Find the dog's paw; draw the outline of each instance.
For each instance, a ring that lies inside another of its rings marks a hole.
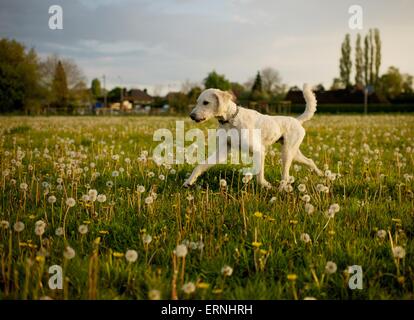
[[[183,187],[185,188],[189,188],[193,186],[188,180],[184,182]]]
[[[261,182],[260,185],[262,188],[271,189],[273,187],[272,184],[267,181],[263,181],[265,182]]]
[[[316,172],[316,173],[319,177],[323,177],[324,175],[324,173],[320,170],[318,169]]]

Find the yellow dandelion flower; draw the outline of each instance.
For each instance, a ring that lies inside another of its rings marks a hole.
[[[290,220],[289,223],[295,225],[299,222],[296,220]]]
[[[263,245],[262,244],[261,242],[254,241],[253,243],[252,241],[252,246],[253,246],[257,248],[258,248]]]
[[[334,230],[330,230],[329,229],[328,234],[332,236],[335,235],[335,231]]]
[[[45,259],[45,257],[44,256],[38,255],[35,260],[40,263],[43,263]]]
[[[101,230],[100,229],[99,234],[106,235],[104,234],[109,234],[109,231],[105,230]]]
[[[25,242],[19,242],[19,246],[22,247],[26,247],[28,244]]]
[[[31,218],[31,220],[35,219],[35,215],[32,214],[28,216],[30,220]]]
[[[113,252],[113,256],[117,258],[120,258],[124,256],[124,253],[118,252]]]
[[[260,212],[256,211],[254,214],[254,216],[258,218],[262,218],[263,216],[264,215]]]
[[[87,220],[82,222],[84,223],[82,224],[90,224],[92,222]]]
[[[205,282],[201,282],[197,284],[197,287],[201,289],[205,289],[209,288],[210,284]]]
[[[297,279],[297,275],[295,274],[288,274],[287,277],[288,280],[291,281],[296,281]]]
[[[262,249],[260,249],[260,253],[264,255],[266,255],[268,252],[268,250]]]

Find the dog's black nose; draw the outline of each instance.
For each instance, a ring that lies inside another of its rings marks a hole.
[[[194,113],[190,113],[190,115],[189,115],[191,119],[195,121],[196,119],[196,115]]]

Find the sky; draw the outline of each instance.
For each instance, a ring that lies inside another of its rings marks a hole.
[[[333,78],[339,75],[340,46],[346,33],[350,33],[353,45],[357,32],[365,35],[369,28],[380,28],[382,43],[382,74],[391,65],[397,66],[401,72],[414,74],[414,0],[301,0],[208,0],[154,0],[150,1],[114,0],[0,0],[0,38],[13,38],[24,43],[28,47],[34,47],[42,58],[53,53],[75,60],[90,81],[94,78],[106,77],[106,87],[120,86],[146,88],[152,93],[161,93],[179,89],[185,80],[200,83],[212,69],[224,74],[229,80],[244,83],[263,67],[272,67],[279,71],[284,83],[290,86],[308,83],[315,85],[321,83],[326,87],[330,86]],[[363,30],[350,30],[348,22],[351,15],[348,11],[349,7],[356,4],[363,8]],[[60,5],[63,10],[63,30],[49,30],[50,5]]]

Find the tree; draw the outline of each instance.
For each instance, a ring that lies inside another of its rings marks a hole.
[[[82,81],[86,82],[85,76],[80,68],[76,63],[76,62],[70,59],[60,57],[55,54],[47,57],[40,63],[40,67],[42,79],[42,81],[45,86],[49,86],[52,83],[56,66],[60,61],[65,71],[67,78],[67,82],[69,90],[74,87],[80,82]]]
[[[76,107],[81,107],[86,105],[90,105],[94,97],[93,97],[91,92],[87,87],[86,83],[82,81],[78,83],[77,83],[74,88],[72,88],[69,102],[71,106]]]
[[[202,91],[202,89],[198,86],[194,86],[189,90],[187,94],[189,104],[195,104],[197,100]]]
[[[256,76],[255,80],[251,89],[250,99],[254,101],[262,100],[266,100],[270,97],[269,96],[263,89],[262,79],[261,76],[260,71],[258,71]]]
[[[46,101],[48,104],[54,102],[54,96],[52,90],[53,85],[52,85],[55,74],[56,67],[59,62],[61,63],[66,75],[68,91],[68,102],[78,105],[80,97],[78,96],[79,91],[74,89],[83,83],[87,83],[85,77],[82,71],[78,65],[71,59],[61,58],[57,55],[52,55],[47,57],[42,61],[40,63],[40,69],[41,79],[40,83],[46,93]]]
[[[361,44],[361,36],[358,32],[357,36],[355,48],[355,70],[356,68],[355,77],[355,84],[358,85],[363,85],[364,81],[363,75],[364,71],[363,56],[363,52]]]
[[[375,29],[374,33],[375,47],[375,65],[374,80],[374,84],[377,85],[378,85],[379,75],[379,71],[381,64],[381,44],[380,33],[378,29]]]
[[[269,67],[267,67],[261,70],[262,85],[263,89],[263,90],[269,94],[270,95],[277,95],[281,93],[281,91],[284,91],[280,74],[279,73],[276,69]]]
[[[414,93],[413,86],[413,76],[408,74],[403,74],[403,79],[402,92],[403,94],[407,94],[411,95]]]
[[[101,96],[102,95],[101,88],[101,84],[99,80],[100,79],[94,78],[91,83],[91,93],[95,99]]]
[[[181,92],[188,94],[191,90],[192,89],[196,87],[200,87],[200,84],[196,82],[191,81],[188,79],[185,80],[185,81],[181,83]]]
[[[187,113],[189,110],[189,100],[186,94],[185,94],[181,92],[172,92],[167,95],[167,97],[168,103],[173,112],[180,113]]]
[[[121,93],[121,87],[115,87],[107,93],[107,97],[108,101],[112,102],[116,102],[120,101]]]
[[[217,73],[217,72],[213,70],[213,71],[209,73],[207,77],[204,80],[204,85],[206,89],[210,88],[214,88],[226,91],[231,89],[231,85],[229,81],[226,79],[224,75],[221,75]]]
[[[28,111],[39,107],[42,92],[38,84],[39,80],[39,68],[37,55],[34,49],[27,51],[24,45],[14,40],[0,39],[0,112],[9,112],[17,110],[24,110]]]
[[[237,98],[244,97],[246,93],[246,91],[243,85],[239,83],[235,82],[232,82],[231,85],[231,90],[232,92]]]
[[[325,91],[325,88],[321,82],[320,84],[316,85],[314,89],[314,91],[318,91],[321,92]]]
[[[330,90],[335,90],[344,89],[344,85],[341,79],[337,78],[334,78],[333,81],[332,86],[331,84]]]
[[[59,60],[55,70],[54,77],[52,83],[52,92],[53,100],[54,104],[58,107],[66,108],[68,106],[69,94],[66,75],[64,68],[61,62]]]
[[[367,34],[364,39],[364,84],[367,85],[369,84],[370,66],[370,58],[369,54],[370,46],[369,36]]]
[[[263,91],[262,85],[262,81],[260,71],[258,71],[254,82],[251,90],[253,94],[253,92],[255,92],[262,93]]]
[[[373,85],[375,83],[374,74],[374,38],[372,29],[370,29],[368,34],[369,38],[370,55],[369,68],[369,84]]]
[[[413,93],[413,77],[408,74],[401,74],[398,68],[391,66],[385,74],[381,76],[380,81],[380,89],[383,94],[388,98],[393,99],[397,97],[402,94],[409,94]]]
[[[341,50],[340,67],[340,77],[341,81],[345,84],[346,87],[350,87],[351,83],[350,80],[352,64],[351,58],[351,54],[350,35],[346,34],[345,38],[342,44]]]

